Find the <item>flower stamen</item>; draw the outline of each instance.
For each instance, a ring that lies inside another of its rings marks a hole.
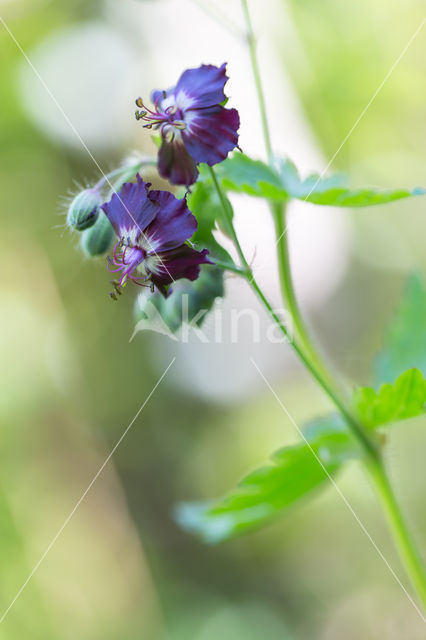
[[[174,138],[174,129],[181,130],[186,129],[187,125],[182,119],[182,113],[176,104],[169,105],[164,111],[158,108],[159,99],[155,101],[154,110],[149,109],[143,102],[142,98],[137,98],[136,105],[140,108],[134,113],[137,121],[141,120],[147,122],[143,126],[143,128],[150,129],[158,129],[161,125],[161,133],[168,142],[172,142]],[[176,114],[178,114],[179,119],[175,119]],[[165,96],[165,92],[163,92],[163,97]]]
[[[125,243],[124,237],[121,237],[114,247],[112,253],[112,257],[107,255],[107,268],[110,273],[115,273],[122,272],[121,278],[111,281],[114,287],[114,291],[110,295],[115,301],[117,294],[121,295],[121,290],[129,280],[140,286],[152,286],[148,282],[151,278],[152,274],[147,265],[147,260],[151,254],[147,253],[137,242],[133,244],[128,237]],[[134,275],[136,270],[143,262],[146,275]]]

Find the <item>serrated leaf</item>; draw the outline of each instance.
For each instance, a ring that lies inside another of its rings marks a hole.
[[[397,378],[394,384],[386,383],[381,386],[378,392],[369,387],[362,387],[355,390],[353,397],[353,407],[362,421],[368,428],[373,428],[422,414],[426,400],[426,382],[421,372],[417,369],[410,369]]]
[[[426,190],[419,188],[411,190],[405,189],[377,189],[373,188],[361,189],[353,189],[346,187],[330,187],[326,181],[321,180],[316,184],[317,177],[312,176],[303,183],[303,193],[298,198],[313,204],[340,207],[349,207],[353,208],[374,206],[388,203],[402,199],[426,194]]]
[[[225,160],[219,167],[219,172],[222,182],[223,187],[227,190],[248,194],[253,196],[267,198],[275,200],[286,200],[289,194],[286,190],[281,178],[274,170],[264,163],[260,161],[252,159],[241,153],[236,153]]]
[[[260,161],[251,159],[243,154],[239,153],[230,157],[221,164],[220,171],[223,187],[229,190],[274,200],[283,201],[293,198],[308,202],[312,204],[351,208],[374,206],[402,199],[426,194],[426,188],[404,189],[351,188],[344,184],[342,176],[321,177],[315,174],[301,180],[296,168],[290,160],[277,160],[275,169]]]
[[[374,369],[374,378],[376,383],[391,382],[404,371],[411,367],[417,367],[426,377],[426,290],[423,279],[419,275],[413,274],[407,281],[402,301],[391,322],[387,331],[384,348],[377,356]]]
[[[291,447],[286,447],[276,452],[272,458],[272,463],[259,468],[244,478],[237,488],[218,501],[207,503],[185,503],[177,506],[176,517],[182,527],[201,536],[206,542],[213,543],[220,542],[264,525],[272,518],[295,504],[329,481],[328,474],[334,474],[345,461],[359,455],[358,448],[338,415],[309,424],[306,431],[309,444],[304,443]]]

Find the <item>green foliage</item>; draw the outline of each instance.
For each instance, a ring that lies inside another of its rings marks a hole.
[[[217,193],[207,175],[202,173],[201,178],[193,187],[192,191],[187,198],[189,208],[197,219],[198,225],[197,232],[193,235],[192,240],[197,249],[207,248],[210,252],[209,258],[214,261],[216,259],[220,261],[234,266],[234,262],[226,250],[218,243],[213,234],[213,231],[219,228],[225,233],[227,232],[222,206]],[[232,206],[227,198],[227,205],[232,214]]]
[[[369,428],[374,428],[392,422],[419,415],[423,412],[426,399],[426,381],[419,369],[410,369],[397,378],[393,385],[388,383],[382,385],[378,392],[369,387],[363,387],[355,390],[353,397],[353,405],[362,422]]]
[[[218,170],[223,186],[226,190],[245,193],[253,196],[267,198],[274,200],[286,200],[289,196],[281,178],[273,169],[261,161],[253,160],[247,156],[241,153],[236,153],[219,165]]]
[[[206,542],[217,543],[267,524],[270,519],[294,505],[320,487],[350,459],[362,458],[363,452],[347,428],[341,416],[337,414],[315,420],[307,425],[304,430],[305,441],[295,446],[282,448],[272,456],[272,464],[259,468],[243,479],[237,488],[218,500],[210,503],[184,503],[178,506],[176,516],[182,527],[201,536]],[[400,420],[422,414],[426,400],[426,381],[418,369],[410,369],[400,376],[393,385],[385,383],[379,391],[366,387],[357,389],[353,396],[353,408],[367,428],[373,429]]]
[[[334,176],[323,178],[314,174],[302,180],[299,175],[295,166],[288,160],[277,160],[275,170],[259,160],[254,160],[240,153],[236,153],[223,162],[220,167],[220,171],[223,187],[228,190],[278,201],[285,201],[291,198],[302,200],[314,204],[341,207],[363,207],[379,205],[414,196],[425,195],[426,190],[421,188],[411,190],[405,189],[377,189],[373,188],[353,189],[345,186],[341,176]]]
[[[208,265],[201,265],[199,278],[193,282],[184,279],[172,284],[172,292],[169,297],[165,298],[158,293],[148,296],[145,301],[147,305],[152,304],[156,308],[165,324],[164,331],[157,325],[154,330],[166,333],[168,328],[173,333],[177,332],[181,326],[183,321],[192,322],[197,326],[201,326],[208,312],[213,306],[216,298],[224,296],[223,275],[222,269]],[[137,320],[149,319],[158,323],[158,318],[153,318],[149,309],[139,306],[137,313]]]
[[[87,256],[94,257],[105,254],[111,246],[114,236],[114,231],[106,215],[101,211],[94,225],[90,228],[83,231],[81,239],[81,245]]]
[[[300,501],[329,480],[328,475],[334,474],[345,460],[359,455],[356,444],[337,415],[311,423],[306,430],[306,442],[279,450],[272,456],[272,464],[259,468],[243,479],[237,488],[218,501],[210,503],[184,503],[179,505],[176,512],[176,518],[182,527],[201,536],[206,542],[215,543],[220,542],[264,525],[272,518]]]
[[[426,376],[426,289],[423,281],[418,275],[414,274],[407,281],[405,292],[400,307],[397,311],[388,329],[383,350],[376,358],[375,367],[375,380],[377,384],[385,382],[393,382],[397,376],[410,367],[416,367]]]
[[[329,187],[326,182],[321,180],[317,183],[318,178],[314,175],[305,180],[303,184],[305,195],[298,198],[314,204],[341,207],[354,207],[352,208],[373,206],[388,203],[413,196],[424,195],[426,191],[418,188],[412,190],[402,189],[390,189],[390,190],[370,188],[362,189],[351,189],[347,187]]]

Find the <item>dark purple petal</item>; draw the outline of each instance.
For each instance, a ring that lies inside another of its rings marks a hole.
[[[163,263],[160,267],[160,272],[152,275],[152,281],[161,291],[161,286],[169,284],[181,278],[186,278],[190,280],[194,280],[198,277],[201,264],[211,264],[207,257],[208,252],[206,249],[200,252],[193,249],[186,244],[173,251],[162,254],[161,256]]]
[[[148,197],[148,190],[151,183],[145,183],[139,174],[137,176],[137,183],[125,183],[118,193],[114,193],[110,201],[101,206],[110,221],[118,237],[122,236],[124,231],[136,228],[142,231],[153,221],[158,212],[159,207]]]
[[[227,109],[219,106],[208,109],[204,109],[194,112],[195,116],[191,121],[188,129],[182,132],[182,138],[188,151],[197,163],[202,162],[213,165],[224,160],[227,156],[238,144],[238,130],[240,123],[238,111],[235,109]]]
[[[220,68],[212,65],[202,65],[198,68],[186,70],[181,76],[174,90],[177,101],[181,102],[180,94],[184,94],[187,98],[187,108],[191,109],[195,109],[217,105],[225,100],[224,86],[228,79],[226,75],[226,62]]]
[[[198,170],[195,162],[183,144],[182,140],[176,138],[172,143],[164,141],[163,142],[159,152],[159,161],[158,166],[160,175],[168,180],[173,184],[184,185],[188,186],[194,183],[198,176]]]
[[[177,199],[172,193],[165,191],[152,190],[148,197],[159,205],[159,210],[156,217],[146,230],[146,233],[155,249],[157,253],[174,249],[182,245],[193,235],[197,228],[197,222],[195,218],[188,208],[186,198],[181,199]]]

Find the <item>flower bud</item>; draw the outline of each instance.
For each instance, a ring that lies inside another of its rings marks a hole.
[[[99,209],[103,202],[102,198],[98,190],[94,188],[89,188],[82,191],[78,194],[76,196],[70,204],[67,216],[67,222],[69,226],[78,231],[83,231],[93,226],[97,220],[99,212]]]
[[[81,240],[81,245],[84,251],[88,256],[93,257],[101,255],[107,252],[111,245],[114,235],[114,231],[106,215],[101,210],[95,224],[89,229],[87,229],[83,232]]]

